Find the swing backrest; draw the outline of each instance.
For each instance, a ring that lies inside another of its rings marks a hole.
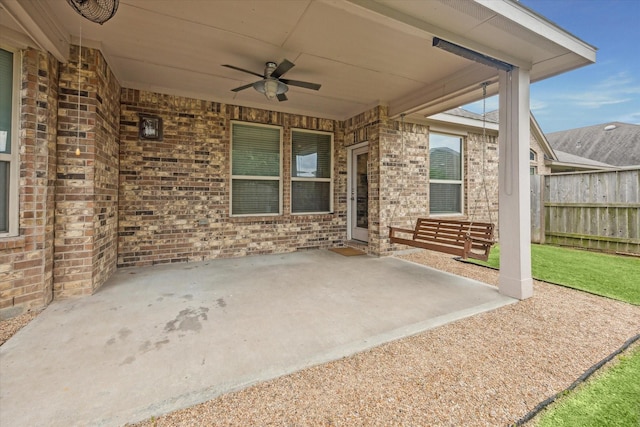
[[[476,239],[493,241],[494,232],[494,225],[489,223],[455,220],[424,218],[418,218],[414,232],[414,240],[418,241],[423,240],[446,245],[459,246],[463,246],[466,237],[469,236],[472,240]]]
[[[426,218],[418,218],[414,230],[390,227],[390,242],[457,255],[463,258],[474,258],[486,261],[494,241],[494,225],[490,223]],[[404,235],[411,235],[411,239],[401,236]]]

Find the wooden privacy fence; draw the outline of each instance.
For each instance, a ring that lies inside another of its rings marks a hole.
[[[640,254],[640,169],[626,169],[615,171],[591,172],[541,176],[533,175],[531,181],[532,242],[555,244],[617,253]]]

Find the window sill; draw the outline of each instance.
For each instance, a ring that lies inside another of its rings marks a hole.
[[[449,213],[443,214],[445,213],[437,214],[433,214],[429,213],[429,218],[438,218],[449,219],[462,220],[466,220],[467,216],[460,213]]]
[[[0,237],[0,251],[25,247],[26,240],[25,236],[13,236],[9,237]]]
[[[336,217],[336,213],[291,213],[293,214],[281,215],[246,216],[230,216],[228,220],[232,223],[289,223],[303,220],[306,221],[315,221],[313,220],[322,221]]]

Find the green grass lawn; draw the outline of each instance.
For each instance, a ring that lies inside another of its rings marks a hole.
[[[539,245],[533,244],[531,248],[532,260],[532,276],[536,279],[566,286],[638,305],[640,305],[640,258],[607,254],[546,245]],[[499,268],[499,259],[500,247],[496,245],[491,252],[488,262],[472,261],[482,265]]]
[[[640,347],[637,347],[626,355],[619,356],[616,364],[577,388],[575,391],[556,402],[549,410],[542,413],[535,425],[539,427],[571,427],[575,426],[588,427],[635,427],[640,426]]]
[[[536,427],[599,427],[640,427],[640,347],[637,347],[625,356],[620,356],[617,364],[610,368],[604,369],[602,374],[597,375],[561,399],[539,416],[535,423]],[[532,265],[532,276],[537,279],[640,305],[640,258],[620,256],[546,245],[531,245]],[[499,268],[500,247],[496,245],[492,250],[488,262],[472,261],[482,265]]]

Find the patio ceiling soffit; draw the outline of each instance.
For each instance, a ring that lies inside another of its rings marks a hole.
[[[397,118],[402,114],[407,115],[413,122],[420,122],[425,118],[433,115],[480,99],[483,92],[480,84],[484,82],[490,83],[487,89],[487,96],[492,96],[498,93],[498,74],[497,69],[470,61],[469,66],[450,75],[445,78],[427,85],[411,94],[394,99],[389,102],[389,114],[391,118]],[[380,1],[358,0],[348,0],[344,9],[357,8],[364,9],[370,13],[372,19],[385,26],[390,26],[399,31],[419,35],[426,38],[432,38],[437,37],[498,60],[521,68],[532,69],[531,61],[514,56],[480,43],[473,39],[420,19],[384,4],[384,0]],[[424,49],[431,49],[431,45]]]
[[[0,0],[0,4],[3,8],[40,49],[50,52],[59,62],[67,63],[69,52],[69,37],[53,18],[50,12],[47,2],[30,1],[28,2],[20,2],[17,0]]]
[[[422,2],[387,0],[318,0],[318,4],[325,4],[402,34],[410,35],[425,41],[424,56],[433,48],[428,41],[437,37],[515,66],[531,71],[531,81],[540,80],[591,63],[595,61],[595,48],[576,38],[542,17],[512,1],[478,0],[462,2],[434,2],[433,8],[426,8]],[[445,77],[426,82],[423,86],[394,98],[380,99],[380,103],[388,105],[390,116],[395,118],[403,114],[420,119],[482,98],[481,82],[490,82],[486,95],[491,96],[498,92],[498,72],[494,68],[469,61],[464,67],[453,70]],[[48,2],[8,0],[0,0],[0,4],[37,46],[50,52],[63,63],[68,60],[70,42],[76,41],[57,20]],[[121,75],[127,59],[120,58],[112,66],[116,75]],[[500,34],[515,34],[518,45],[509,45]],[[271,104],[251,104],[251,100],[245,99],[239,104],[271,109]],[[539,55],[535,59],[521,46],[536,46]],[[87,39],[83,44],[105,50],[101,43]],[[317,62],[322,57],[299,51],[308,60],[312,58]],[[456,23],[456,16],[468,19],[466,27]],[[321,111],[299,111],[299,113],[323,115]],[[291,51],[292,46],[282,45],[280,51]],[[230,102],[218,92],[213,96],[222,96],[221,102]],[[351,99],[354,105],[363,105],[362,101]],[[272,105],[277,112],[286,106]],[[307,94],[296,94],[303,99]]]
[[[542,16],[516,2],[511,1],[477,0],[470,2],[450,2],[449,6],[474,14],[473,9],[485,9],[484,13],[491,15],[474,30],[495,20],[495,27],[508,27],[513,31],[523,34],[526,39],[536,38],[549,45],[561,46],[565,52],[550,56],[536,63],[531,60],[509,54],[503,50],[490,46],[490,41],[483,42],[415,17],[413,13],[406,13],[415,4],[410,2],[394,2],[394,0],[348,0],[348,2],[378,15],[381,24],[394,26],[400,31],[416,31],[445,40],[481,54],[520,68],[531,71],[531,83],[595,62],[596,48],[567,32]],[[471,63],[469,66],[439,81],[434,82],[407,96],[396,99],[389,103],[389,115],[395,118],[404,113],[417,120],[481,99],[482,93],[481,82],[488,82],[487,97],[498,94],[498,74],[496,69],[483,65]],[[404,12],[397,6],[401,3],[407,5]]]

